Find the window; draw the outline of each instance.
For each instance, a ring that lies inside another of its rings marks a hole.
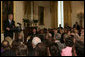
[[[58,1],[58,28],[60,23],[63,28],[64,26],[64,19],[63,8],[63,1]]]

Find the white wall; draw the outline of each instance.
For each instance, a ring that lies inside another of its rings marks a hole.
[[[84,12],[84,2],[80,1],[73,1],[71,2],[72,12],[71,16],[72,22],[72,27],[74,23],[75,24],[76,21],[80,22],[79,21],[77,17],[77,14],[80,12]],[[84,26],[84,20],[83,22],[83,28]]]
[[[49,28],[51,28],[51,20],[50,7],[50,2],[48,1],[34,1],[34,18],[37,19],[38,19],[38,6],[43,6],[45,8],[44,11],[44,27]],[[24,17],[24,1],[16,1],[14,2],[15,14],[15,23],[17,26],[17,22],[21,22],[19,23],[23,24],[22,20]]]
[[[34,18],[37,19],[38,19],[38,6],[42,6],[45,8],[44,12],[45,10],[44,15],[44,26],[47,28],[51,28],[51,20],[50,7],[50,2],[48,1],[34,1]],[[76,21],[80,22],[79,21],[77,17],[77,14],[80,12],[84,12],[84,2],[80,1],[72,1],[71,3],[72,11],[71,15],[72,23],[72,27],[73,25]],[[23,2],[25,1],[16,1],[14,2],[15,12],[15,22],[16,26],[18,21],[19,22],[23,25],[22,19],[24,18],[24,3]],[[83,22],[83,27],[84,25],[84,20]]]
[[[23,20],[22,20],[24,17],[24,5],[23,1],[14,1],[14,9],[15,13],[14,11],[15,17],[15,24],[17,27],[17,22],[21,23],[23,28]]]
[[[44,8],[44,27],[47,28],[51,28],[51,20],[50,7],[50,2],[48,1],[34,1],[34,18],[37,19],[38,19],[38,6],[43,6]]]

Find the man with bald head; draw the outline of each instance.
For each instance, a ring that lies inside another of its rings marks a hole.
[[[4,27],[3,25],[4,29],[4,37],[10,36],[9,37],[13,38],[13,31],[10,29],[14,28],[15,24],[14,20],[13,19],[13,14],[9,14],[8,17],[8,18],[4,23]]]

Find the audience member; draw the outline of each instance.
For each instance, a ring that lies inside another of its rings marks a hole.
[[[46,46],[42,43],[38,43],[35,49],[35,56],[48,56],[48,54]]]
[[[80,30],[80,27],[77,21],[73,26],[73,28],[77,28],[75,29]]]
[[[6,40],[5,39],[2,43],[2,47],[3,51],[1,54],[1,56],[16,56],[16,53],[12,50],[8,41]]]
[[[60,56],[60,51],[58,45],[55,43],[53,43],[49,48],[51,56]]]
[[[84,43],[80,41],[76,41],[75,46],[75,51],[77,56],[84,56]]]
[[[24,39],[23,35],[19,34],[17,39],[16,37],[13,41],[9,36],[5,38],[6,39],[2,42],[1,49],[1,56],[83,56],[84,54],[84,28],[80,28],[82,29],[78,28],[81,27],[76,23],[73,28],[68,26],[68,25],[64,28],[61,27],[61,24],[58,28],[50,29],[52,28],[46,29],[47,28],[41,29],[39,27],[38,31],[36,28],[33,28],[32,34],[30,30],[29,34],[27,38],[27,42],[26,43],[23,41]]]
[[[74,42],[73,44],[73,40],[71,36],[65,39],[66,48],[62,49],[61,56],[72,56],[72,49]]]
[[[17,47],[16,52],[16,56],[27,56],[28,54],[28,50],[26,45],[22,43]]]

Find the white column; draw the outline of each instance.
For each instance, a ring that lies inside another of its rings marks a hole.
[[[60,23],[63,28],[64,26],[64,21],[63,10],[63,1],[58,1],[58,28]]]

